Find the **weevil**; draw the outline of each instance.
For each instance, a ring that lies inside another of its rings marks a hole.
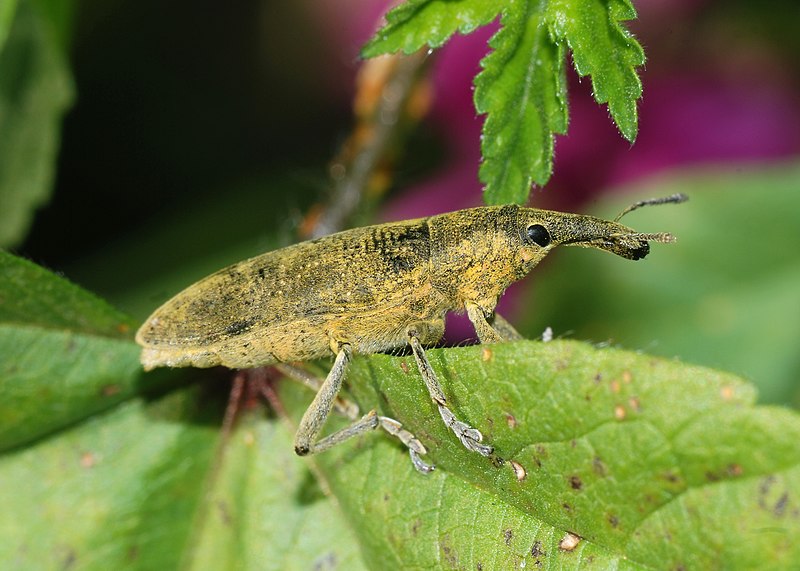
[[[496,302],[509,285],[525,277],[555,246],[566,245],[600,249],[634,261],[649,254],[649,242],[669,243],[675,239],[669,233],[640,233],[619,223],[620,217],[642,206],[686,201],[681,194],[634,203],[611,222],[590,216],[509,205],[472,208],[425,218],[361,227],[279,249],[227,267],[186,288],[155,311],[140,328],[135,339],[142,346],[141,361],[145,368],[219,365],[239,369],[333,357],[333,365],[302,418],[295,437],[295,451],[300,455],[319,453],[347,439],[379,427],[400,439],[408,449],[413,465],[424,474],[434,467],[421,459],[427,448],[397,421],[371,411],[359,419],[357,411],[336,399],[353,355],[390,351],[410,346],[420,374],[444,422],[467,449],[487,457],[494,453],[478,429],[455,417],[423,347],[436,343],[443,337],[445,313],[465,310],[482,344],[521,338],[512,325],[495,312]],[[324,423],[335,405],[353,420],[351,425],[320,439]]]

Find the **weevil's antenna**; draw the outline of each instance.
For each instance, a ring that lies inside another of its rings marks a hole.
[[[682,193],[677,193],[666,197],[656,198],[639,201],[625,208],[613,221],[617,222],[625,215],[635,210],[645,206],[673,203],[675,204],[684,202],[688,200],[688,196]]]

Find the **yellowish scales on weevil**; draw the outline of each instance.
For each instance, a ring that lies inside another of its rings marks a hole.
[[[425,218],[358,228],[280,249],[234,264],[192,285],[157,309],[139,330],[135,339],[143,347],[141,359],[145,368],[185,366],[247,368],[335,356],[335,363],[301,422],[294,444],[299,455],[315,453],[379,426],[406,444],[415,467],[426,473],[434,468],[420,459],[427,449],[396,421],[371,411],[359,419],[353,404],[341,405],[336,399],[351,355],[386,351],[410,345],[422,377],[444,421],[467,448],[489,457],[494,450],[483,443],[480,431],[455,418],[422,346],[439,342],[444,332],[444,315],[449,311],[466,311],[482,344],[520,338],[514,328],[494,311],[497,300],[509,285],[525,276],[554,246],[574,245],[605,250],[629,259],[642,259],[649,251],[649,241],[672,242],[672,235],[639,233],[616,222],[622,215],[641,206],[686,200],[682,194],[633,204],[612,222],[584,215],[526,208],[513,205],[474,208]],[[355,422],[350,427],[318,440],[326,419],[335,405]]]

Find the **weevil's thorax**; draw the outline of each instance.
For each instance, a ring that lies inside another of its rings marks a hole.
[[[483,207],[464,210],[433,217],[429,222],[431,237],[431,280],[435,288],[446,296],[454,309],[460,308],[465,300],[496,299],[510,284],[524,276],[528,270],[528,257],[524,251],[517,214],[519,209],[516,204],[497,207]]]

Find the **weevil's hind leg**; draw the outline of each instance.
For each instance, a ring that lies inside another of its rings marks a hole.
[[[343,381],[347,365],[352,357],[349,345],[342,345],[333,366],[326,379],[322,382],[316,377],[299,368],[283,364],[275,366],[282,372],[292,378],[317,391],[316,397],[304,414],[295,437],[295,450],[298,455],[315,454],[328,449],[348,439],[379,427],[398,439],[408,448],[412,463],[417,470],[427,475],[435,468],[421,460],[420,456],[428,452],[413,434],[403,428],[401,423],[388,417],[378,416],[374,409],[359,419],[357,405],[348,400],[337,397]],[[351,425],[328,436],[320,441],[316,441],[334,405],[337,411],[353,421]]]
[[[421,375],[427,387],[432,400],[437,404],[440,414],[446,426],[452,430],[466,448],[487,457],[493,453],[493,447],[481,443],[483,437],[480,431],[457,419],[453,412],[447,407],[447,401],[440,384],[428,360],[420,340],[419,327],[425,327],[426,323],[418,326],[412,326],[408,328],[407,333],[410,344]]]
[[[476,303],[468,301],[465,305],[468,317],[472,323],[479,338],[480,342],[484,344],[523,339],[523,338],[510,323],[497,313],[493,311],[487,311],[482,308]]]
[[[324,381],[318,377],[299,367],[286,363],[280,363],[272,366],[277,370],[290,379],[300,383],[307,387],[316,393],[321,389]],[[359,407],[353,402],[337,395],[333,408],[340,414],[353,421],[357,420],[359,415]]]

